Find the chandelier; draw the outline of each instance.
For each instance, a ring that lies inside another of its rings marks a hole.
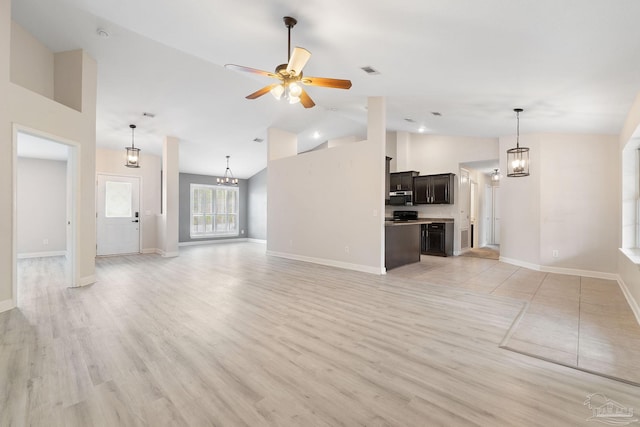
[[[223,177],[221,178],[217,178],[217,184],[220,185],[226,185],[233,186],[238,185],[238,179],[234,177],[229,167],[229,160],[230,156],[228,154],[226,157],[226,169]]]

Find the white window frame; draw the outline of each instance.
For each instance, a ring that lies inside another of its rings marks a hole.
[[[189,219],[190,237],[193,239],[219,237],[228,237],[239,236],[239,192],[238,187],[223,186],[204,184],[190,183],[190,212]],[[194,191],[198,189],[208,190],[212,191],[212,207],[211,212],[194,212]],[[235,192],[235,212],[230,213],[226,212],[227,204],[226,202],[222,212],[216,212],[216,191]],[[216,223],[215,218],[216,215],[223,215],[227,217],[226,225],[229,225],[228,216],[235,216],[235,230],[215,230]],[[194,217],[208,215],[212,216],[212,229],[208,231],[207,230],[199,231],[194,230]]]

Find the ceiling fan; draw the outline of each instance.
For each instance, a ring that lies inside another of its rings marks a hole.
[[[299,85],[316,86],[344,89],[349,89],[352,85],[350,80],[316,77],[311,77],[303,76],[302,70],[312,55],[308,50],[299,47],[295,47],[292,54],[291,49],[291,29],[297,24],[297,20],[291,17],[285,16],[283,20],[288,30],[288,63],[278,65],[274,72],[265,71],[233,64],[226,64],[225,68],[262,75],[280,80],[280,83],[275,83],[264,87],[245,97],[248,99],[255,99],[269,92],[277,99],[286,99],[292,104],[300,102],[306,108],[310,108],[316,105],[304,89]]]

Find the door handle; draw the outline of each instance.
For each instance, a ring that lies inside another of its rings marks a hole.
[[[137,220],[132,220],[132,222],[137,223],[140,221],[136,219]]]

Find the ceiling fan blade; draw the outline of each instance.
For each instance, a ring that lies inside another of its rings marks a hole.
[[[252,73],[274,78],[280,78],[275,74],[270,72],[252,68],[233,64],[225,64],[225,68],[237,71],[246,72]]]
[[[311,108],[315,106],[315,105],[314,101],[310,98],[306,91],[302,90],[301,94],[300,95],[300,103],[306,108]]]
[[[270,92],[273,88],[279,85],[280,84],[273,84],[266,86],[251,94],[247,96],[246,95],[246,99],[255,99],[265,94]]]
[[[311,54],[308,50],[299,47],[295,47],[292,55],[287,66],[286,71],[295,76],[298,76],[310,58]]]
[[[300,80],[303,84],[311,86],[319,86],[326,87],[343,89],[347,89],[351,88],[352,84],[350,80],[335,79],[331,78],[313,77],[309,77],[305,76]]]

